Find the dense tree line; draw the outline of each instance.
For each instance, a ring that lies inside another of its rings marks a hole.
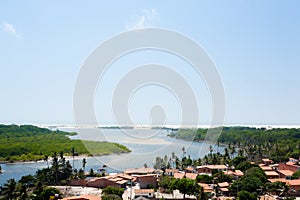
[[[58,154],[55,151],[51,156],[51,161],[50,165],[46,168],[36,171],[35,175],[29,175],[23,176],[20,180],[10,179],[6,182],[0,190],[0,200],[20,199],[21,200],[40,200],[51,199],[50,196],[54,199],[54,195],[61,195],[60,191],[50,186],[57,185],[69,185],[70,180],[75,179],[84,179],[85,177],[84,170],[87,162],[85,158],[83,158],[82,163],[82,168],[78,169],[73,168],[71,162],[65,159],[63,151]]]
[[[237,155],[244,156],[249,160],[253,161],[257,161],[263,158],[270,158],[276,162],[285,161],[290,157],[299,158],[300,154],[300,129],[275,128],[273,129],[260,128],[240,127],[223,127],[217,143],[215,146],[219,146],[221,144],[226,144],[225,153],[224,157],[232,157]],[[218,136],[220,128],[210,130],[212,135],[207,139],[206,136],[208,129],[181,129],[176,132],[174,132],[169,136],[179,139],[198,141],[208,140],[211,138],[215,138]]]
[[[5,145],[0,145],[0,161],[11,161],[9,162],[17,161],[40,160],[46,156],[50,156],[54,151],[59,152],[69,152],[70,148],[75,148],[77,154],[88,154],[99,155],[115,153],[119,153],[130,152],[125,146],[119,144],[106,142],[85,141],[77,140],[71,140],[68,136],[76,134],[77,133],[70,133],[57,130],[56,131],[52,131],[48,129],[42,128],[37,127],[29,125],[0,125],[0,143]],[[87,151],[91,150],[92,152]]]

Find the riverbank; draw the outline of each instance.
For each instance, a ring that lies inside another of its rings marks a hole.
[[[52,157],[55,152],[58,158],[62,151],[66,155],[78,154],[81,155],[88,155],[90,154],[96,156],[114,154],[128,153],[132,151],[125,146],[114,142],[81,140],[74,140],[69,138],[71,132],[66,132],[58,130],[54,131],[47,129],[29,125],[0,125],[0,144],[6,144],[0,146],[0,163],[25,162],[36,162]]]

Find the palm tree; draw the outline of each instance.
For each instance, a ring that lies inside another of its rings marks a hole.
[[[73,146],[71,149],[71,152],[73,160],[73,165],[72,166],[74,170],[74,162],[75,150]]]
[[[44,161],[48,162],[47,163],[47,166],[49,170],[49,166],[48,159],[49,159],[48,155],[45,155],[44,157]]]
[[[183,158],[186,152],[185,149],[184,145],[181,150],[182,150],[183,154],[182,155]]]
[[[57,154],[55,151],[52,157],[53,157],[53,165],[52,163],[55,173],[55,182],[57,185],[58,181],[58,171],[59,165],[58,161]]]
[[[217,140],[217,153],[219,153],[220,142],[221,141]]]
[[[209,146],[210,158],[212,158],[212,154],[213,150],[212,145]]]
[[[83,170],[84,171],[85,171],[85,167],[87,162],[86,159],[87,158],[83,158],[82,162]]]
[[[235,146],[233,145],[232,145],[230,153],[231,154],[231,158],[233,158],[233,157],[236,152]]]
[[[2,189],[2,193],[4,197],[4,199],[10,200],[15,199],[16,195],[16,183],[15,179],[10,179],[6,182],[8,183],[5,183]]]
[[[19,195],[17,196],[20,196],[20,200],[24,200],[28,199],[28,193],[27,189],[28,189],[26,185],[26,184],[19,183],[18,185]]]

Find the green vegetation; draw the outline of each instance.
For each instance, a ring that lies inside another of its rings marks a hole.
[[[0,125],[0,143],[5,145],[0,145],[0,161],[6,161],[10,162],[19,161],[34,161],[43,159],[47,160],[48,156],[55,152],[65,152],[70,155],[84,154],[101,155],[116,153],[125,153],[129,152],[129,149],[122,145],[114,143],[104,142],[89,141],[75,140],[71,140],[68,136],[77,134],[75,133],[70,133],[57,130],[56,131],[52,131],[48,129],[35,127],[30,125]],[[76,148],[76,152],[70,152],[71,148]]]
[[[242,127],[223,127],[219,138],[218,139],[217,146],[221,143],[227,144],[229,146],[225,150],[225,156],[232,157],[237,154],[243,156],[247,158],[247,160],[256,161],[266,157],[271,159],[276,162],[287,161],[289,157],[293,157],[298,158],[300,154],[300,129],[296,129],[278,128],[273,129]],[[176,137],[178,139],[198,141],[199,142],[204,140],[206,136],[208,129],[181,129],[169,135],[172,137]],[[209,138],[206,138],[206,140],[211,140],[211,138],[217,138],[220,128],[216,129],[211,129],[211,134]]]
[[[34,176],[30,175],[24,176],[17,182],[13,179],[9,179],[3,186],[2,190],[0,190],[0,200],[6,200],[21,199],[28,200],[26,199],[34,200],[57,199],[55,196],[56,195],[60,196],[61,194],[59,190],[55,188],[48,186],[53,185],[68,185],[71,179],[85,179],[84,171],[81,169],[77,170],[72,168],[70,161],[66,161],[63,155],[62,151],[59,156],[54,152],[52,156],[52,165],[47,168],[42,169],[37,171]],[[85,157],[82,161],[86,163]]]
[[[165,193],[166,192],[171,193],[172,191],[177,189],[178,190],[184,195],[183,199],[185,199],[185,196],[188,195],[194,195],[198,197],[198,199],[204,199],[204,194],[203,189],[195,180],[189,179],[185,177],[181,179],[175,179],[174,177],[166,176],[161,176],[159,182],[159,186],[163,188]]]
[[[122,200],[122,196],[124,192],[124,189],[122,188],[118,188],[110,186],[107,187],[102,190],[102,195],[103,193],[102,199],[107,200]]]
[[[237,200],[257,200],[257,196],[254,194],[247,191],[241,190],[243,191],[238,192],[238,196]]]

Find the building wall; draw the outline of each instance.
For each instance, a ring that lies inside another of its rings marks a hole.
[[[157,187],[157,179],[155,175],[151,176],[141,176],[137,177],[137,180],[136,181],[140,184],[140,188],[145,189],[143,188],[147,188],[151,185],[155,187]]]
[[[73,179],[70,181],[70,185],[73,186],[83,186],[83,187],[87,186],[87,181],[83,179]]]

